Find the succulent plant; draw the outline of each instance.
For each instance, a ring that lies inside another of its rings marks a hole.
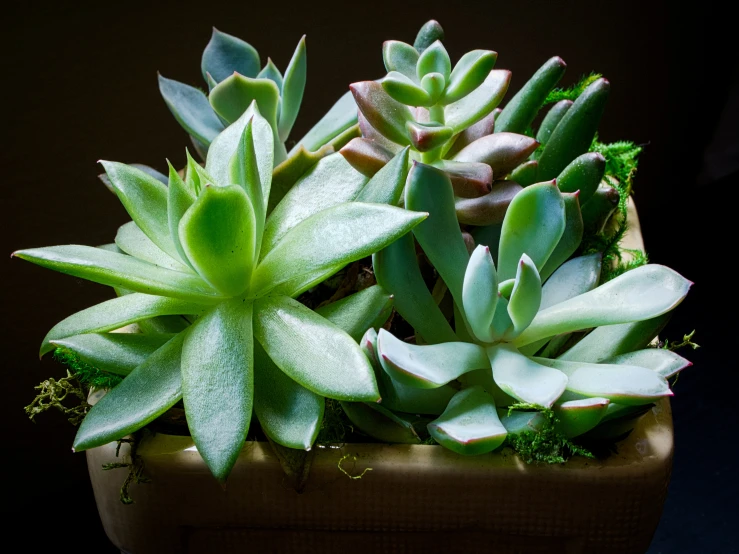
[[[552,182],[536,183],[522,190],[513,199],[505,215],[496,249],[479,243],[470,254],[455,217],[453,186],[447,174],[429,165],[416,163],[409,175],[405,193],[405,208],[428,211],[429,217],[406,236],[372,257],[378,282],[395,296],[395,307],[415,326],[415,345],[400,339],[384,329],[368,329],[361,344],[375,365],[381,389],[383,414],[372,405],[372,417],[366,408],[347,404],[351,420],[366,432],[381,437],[404,430],[406,442],[419,442],[411,413],[439,416],[428,422],[428,431],[437,442],[461,454],[479,454],[496,449],[509,434],[531,429],[533,415],[511,418],[504,409],[521,403],[554,410],[559,431],[568,438],[579,436],[606,421],[632,414],[636,408],[672,394],[666,379],[690,364],[672,351],[647,347],[667,314],[683,300],[692,283],[665,266],[646,264],[601,284],[601,254],[561,256],[563,241],[567,242],[567,196]],[[413,236],[447,287],[453,310],[454,330],[431,295],[418,270]],[[571,348],[565,338],[580,339]],[[401,260],[406,257],[415,259],[409,264]]]
[[[147,424],[182,399],[191,435],[210,470],[220,480],[225,480],[245,442],[253,407],[265,432],[278,443],[295,448],[311,448],[323,417],[324,399],[378,401],[379,395],[372,368],[356,342],[364,327],[388,314],[389,296],[377,286],[325,307],[321,316],[293,298],[332,275],[348,263],[367,256],[401,236],[427,216],[387,205],[402,191],[405,176],[384,173],[357,186],[362,201],[337,203],[312,213],[278,210],[266,218],[272,178],[274,133],[270,123],[254,103],[211,143],[204,169],[189,157],[184,180],[170,164],[168,188],[141,169],[114,162],[102,162],[112,187],[133,220],[119,228],[115,244],[101,248],[71,245],[16,251],[15,256],[58,271],[118,288],[122,296],[79,312],[56,325],[43,340],[41,355],[60,345],[77,352],[85,362],[125,376],[84,418],[74,442],[75,450],[84,450],[121,438]],[[133,322],[154,323],[155,332],[143,334],[108,333]],[[174,322],[155,318],[178,316]]]

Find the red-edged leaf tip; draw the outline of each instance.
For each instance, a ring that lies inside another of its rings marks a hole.
[[[551,179],[553,180],[549,183],[553,186],[557,187],[558,186],[557,184],[557,180],[555,179]]]
[[[71,448],[71,449],[73,453],[76,453],[76,451],[74,447]]]
[[[575,198],[579,198],[580,193],[580,189],[577,190],[573,193],[571,194],[573,194]]]
[[[567,66],[566,62],[559,56],[554,56],[553,59],[553,61],[559,65],[564,68],[568,67]]]
[[[488,253],[490,252],[490,250],[489,246],[484,246],[485,252]]]
[[[378,403],[378,404],[382,402],[382,398],[381,397],[378,397],[377,401],[376,399],[376,403]]]

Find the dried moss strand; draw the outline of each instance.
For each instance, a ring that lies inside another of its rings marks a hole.
[[[119,492],[119,497],[121,502],[126,505],[134,504],[134,502],[129,493],[129,488],[131,484],[149,483],[151,480],[143,474],[144,470],[144,463],[142,458],[136,454],[136,450],[138,442],[136,439],[118,439],[116,449],[116,457],[119,457],[121,445],[124,443],[130,444],[130,462],[114,462],[101,465],[103,470],[108,470],[126,468],[129,470],[126,478],[123,483]]]
[[[78,425],[84,418],[90,406],[86,401],[86,395],[75,375],[67,369],[67,376],[58,380],[50,378],[33,388],[40,391],[29,405],[23,409],[31,421],[39,414],[53,408],[58,410],[68,417],[68,421],[74,425]],[[71,407],[64,406],[64,402],[70,394],[81,402]]]

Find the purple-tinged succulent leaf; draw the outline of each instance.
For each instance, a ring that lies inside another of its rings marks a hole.
[[[562,196],[564,201],[565,215],[565,229],[559,241],[544,265],[540,272],[542,280],[546,280],[558,268],[576,252],[582,242],[583,232],[583,222],[579,200],[579,192],[573,193],[563,193]]]
[[[487,194],[476,198],[456,198],[455,207],[458,221],[463,224],[482,226],[502,223],[509,205],[522,188],[518,183],[508,180],[495,181]]]
[[[675,375],[684,369],[691,366],[691,362],[674,352],[663,348],[647,348],[607,358],[603,363],[621,365],[632,365],[647,368],[655,372],[662,377],[666,379]]]
[[[447,105],[444,110],[445,116],[445,124],[452,128],[454,133],[458,133],[469,127],[491,113],[498,105],[506,93],[511,77],[510,71],[504,70],[492,70],[480,86],[462,99]]]
[[[454,161],[486,163],[491,166],[495,179],[501,179],[526,160],[539,144],[533,138],[513,133],[497,133],[482,137],[459,151],[454,157]]]
[[[579,191],[579,201],[582,206],[592,197],[599,185],[603,177],[606,165],[606,161],[602,154],[595,152],[588,152],[574,159],[560,174],[556,180],[558,186],[563,193],[573,193]]]
[[[498,302],[498,282],[496,269],[488,247],[480,245],[471,254],[464,276],[462,296],[464,310],[472,332],[479,341],[486,342],[492,342],[494,338],[491,331],[491,327]]]
[[[596,397],[576,400],[571,400],[555,404],[553,410],[558,421],[555,425],[555,429],[569,438],[575,437],[581,435],[597,426],[603,418],[610,403],[609,399]]]
[[[434,103],[432,98],[426,90],[421,86],[402,73],[396,71],[392,71],[382,80],[382,86],[389,96],[401,103],[410,106],[429,106]]]
[[[410,148],[406,147],[396,154],[381,170],[376,173],[358,194],[354,200],[358,202],[365,202],[394,205],[398,205],[402,197],[405,185],[409,172],[409,166],[408,161]]]
[[[316,151],[337,136],[357,123],[357,106],[352,95],[351,91],[346,91],[329,110],[296,144],[290,152],[292,156],[300,146],[304,147],[309,152]]]
[[[258,104],[260,111],[271,125],[273,129],[277,129],[277,115],[280,98],[279,90],[274,82],[268,79],[254,79],[236,73],[223,80],[212,90],[209,96],[210,103],[216,113],[230,124],[238,120],[254,101]]]
[[[389,294],[379,285],[374,285],[337,301],[318,308],[314,311],[348,333],[354,340],[359,341],[367,329],[378,327],[382,326],[390,315],[393,305],[393,296]]]
[[[495,382],[505,392],[522,402],[535,404],[549,408],[559,398],[566,388],[568,378],[564,373],[524,356],[512,344],[502,343],[487,348]]]
[[[426,152],[432,150],[441,146],[453,137],[453,133],[451,128],[443,125],[430,123],[423,124],[413,121],[407,121],[406,126],[412,145],[420,152]]]
[[[381,84],[374,81],[362,81],[349,86],[357,105],[371,126],[388,139],[401,145],[407,145],[411,142],[405,124],[413,119],[410,109],[406,106],[395,100],[388,95]]]
[[[464,455],[478,455],[490,452],[502,445],[507,435],[506,429],[500,421],[493,398],[478,387],[472,387],[458,392],[450,401],[448,406],[442,415],[428,425],[428,430],[437,442],[456,453]]]
[[[303,175],[307,173],[317,162],[335,151],[334,147],[330,145],[325,145],[314,152],[310,152],[301,145],[295,150],[291,154],[287,159],[274,168],[272,176],[272,181],[267,210],[267,215],[269,215],[289,191]]]
[[[277,86],[281,93],[284,79],[282,74],[273,62],[271,58],[268,57],[265,65],[256,76],[257,79],[271,79]],[[211,77],[213,85],[209,87],[211,91],[217,84]]]
[[[618,207],[620,199],[620,194],[617,188],[602,184],[596,188],[590,199],[586,202],[582,204],[581,210],[584,229],[587,234],[594,234],[600,232],[609,220]]]
[[[256,49],[241,39],[217,30],[213,28],[212,36],[202,55],[201,66],[202,75],[207,82],[207,74],[211,75],[214,80],[219,83],[235,72],[250,78],[256,77],[261,67],[259,55]]]
[[[198,89],[177,81],[171,80],[159,75],[158,78],[159,90],[167,106],[180,125],[193,137],[206,148],[225,127],[213,109],[204,93]]]
[[[541,279],[533,261],[524,253],[520,259],[512,291],[508,303],[507,310],[514,327],[511,333],[506,336],[506,340],[511,340],[521,333],[531,322],[539,310],[541,299]]]
[[[483,163],[467,162],[458,162],[447,160],[439,160],[431,164],[446,173],[450,178],[455,196],[465,199],[478,198],[490,192],[493,181],[493,175],[492,170],[489,165]]]
[[[307,76],[307,55],[304,35],[299,42],[286,70],[281,91],[281,101],[277,128],[280,140],[286,141],[295,122],[302,102]]]
[[[268,355],[283,372],[303,386],[317,394],[339,400],[377,402],[380,397],[372,368],[358,345],[345,331],[296,301],[284,296],[275,295],[261,298],[256,301],[255,308],[254,334]]]
[[[499,279],[504,280],[515,277],[522,254],[527,254],[534,262],[538,270],[542,268],[554,250],[565,230],[565,209],[563,197],[554,182],[533,185],[522,190],[514,197],[508,208],[503,223],[499,249],[498,267]],[[536,221],[537,225],[531,225],[531,221]]]
[[[448,104],[459,100],[480,86],[492,70],[495,65],[497,58],[497,53],[493,51],[483,50],[473,50],[463,55],[457,63],[451,72],[442,102],[444,104]]]
[[[172,258],[156,246],[143,232],[134,222],[129,222],[119,227],[115,240],[115,243],[120,249],[123,252],[138,259],[166,269],[192,274],[194,272],[189,267]]]
[[[416,68],[418,79],[422,79],[426,75],[432,73],[439,73],[443,76],[445,81],[448,83],[451,71],[451,61],[447,52],[440,40],[436,40],[427,48],[421,54],[417,63]]]
[[[453,159],[460,150],[477,140],[493,133],[496,114],[501,111],[497,108],[490,113],[472,125],[458,133],[453,141],[450,141],[448,149],[444,154],[445,158]]]
[[[369,178],[373,177],[382,168],[393,158],[394,154],[373,140],[361,137],[353,139],[339,151],[342,155],[352,167]]]
[[[596,287],[600,278],[602,257],[601,253],[595,253],[574,258],[564,263],[547,279],[542,288],[542,295],[540,311],[590,291]]]
[[[421,440],[412,424],[420,419],[413,414],[397,414],[376,403],[341,402],[342,407],[349,420],[361,431],[378,440],[394,444],[419,444]]]
[[[413,82],[419,83],[416,71],[416,66],[418,61],[419,55],[418,51],[410,45],[400,41],[392,40],[383,42],[383,56],[384,64],[388,73],[393,72],[397,72],[408,78]]]
[[[450,342],[433,345],[414,345],[403,342],[384,329],[380,329],[377,340],[378,357],[383,368],[396,382],[409,386],[426,389],[433,389],[445,385],[465,373],[473,370],[488,368],[489,362],[483,346],[463,342]]]
[[[399,144],[389,140],[372,127],[362,113],[358,111],[358,123],[362,137],[371,140],[391,152],[396,153],[404,147]],[[416,113],[420,110],[425,110],[425,108],[417,108]]]
[[[529,186],[539,181],[538,176],[538,162],[534,160],[530,160],[521,164],[511,171],[510,175],[510,179],[518,183],[523,187]]]

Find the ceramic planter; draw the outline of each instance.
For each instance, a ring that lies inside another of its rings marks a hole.
[[[665,398],[639,419],[634,431],[618,445],[618,452],[601,462],[576,456],[564,465],[527,465],[507,447],[490,455],[464,457],[438,446],[414,445],[346,444],[339,448],[316,448],[311,452],[312,466],[302,494],[289,485],[269,443],[247,442],[224,490],[211,475],[189,438],[158,434],[141,445],[140,452],[150,483],[132,486],[133,505],[121,504],[118,493],[126,470],[102,471],[102,464],[117,461],[114,443],[86,452],[92,484],[102,522],[109,539],[123,552],[134,554],[270,552],[292,553],[371,552],[559,552],[640,553],[646,551],[659,521],[671,471],[673,451],[673,431],[669,401]],[[640,247],[638,222],[633,212],[634,225],[628,247]],[[368,469],[362,478],[351,479]]]

